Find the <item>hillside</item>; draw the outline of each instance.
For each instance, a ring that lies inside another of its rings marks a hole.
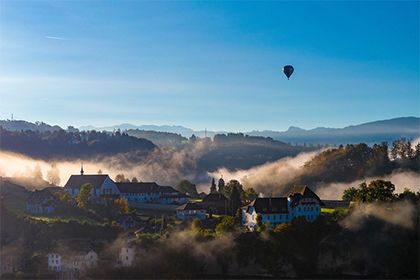
[[[123,133],[118,132],[114,134],[93,131],[85,132],[70,132],[63,130],[42,132],[29,130],[25,131],[11,131],[0,128],[1,150],[6,151],[10,151],[27,155],[32,157],[45,159],[80,158],[87,158],[92,156],[105,155],[134,151],[140,152],[144,154],[150,153],[156,146],[150,141],[133,137]]]
[[[2,127],[7,130],[12,131],[19,131],[23,130],[24,131],[29,130],[42,132],[51,131],[49,132],[61,130],[61,127],[54,125],[54,126],[47,124],[43,122],[37,122],[33,123],[22,120],[0,120],[0,127]]]
[[[198,159],[198,163],[201,169],[209,171],[212,171],[220,167],[225,167],[231,169],[248,168],[268,162],[274,161],[283,157],[294,156],[303,151],[309,151],[313,148],[305,148],[301,146],[292,146],[283,142],[274,140],[270,138],[251,136],[245,135],[241,133],[236,134],[231,133],[227,134],[219,134],[215,135],[214,140],[210,142],[209,149]]]
[[[406,152],[402,151],[396,160],[391,160],[388,156],[388,148],[386,144],[369,146],[365,144],[352,145],[350,144],[334,149],[327,150],[319,154],[305,164],[300,175],[287,184],[290,185],[306,185],[315,186],[322,184],[336,182],[351,182],[365,178],[376,176],[383,176],[397,170],[407,170],[416,172],[420,172],[420,145],[410,151],[408,157]]]
[[[135,136],[134,137],[146,139],[150,141],[159,146],[169,146],[176,147],[181,145],[187,141],[189,140],[179,134],[168,132],[162,132],[150,130],[130,129],[129,129],[125,131],[124,132],[131,136]]]

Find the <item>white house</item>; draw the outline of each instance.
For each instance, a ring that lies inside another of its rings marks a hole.
[[[88,175],[84,175],[82,170],[80,175],[71,175],[64,187],[64,190],[68,192],[73,198],[76,198],[79,192],[82,185],[89,183],[93,185],[92,193],[94,198],[98,198],[102,196],[118,197],[120,196],[120,192],[117,186],[111,178],[107,175],[102,174]]]
[[[186,203],[176,209],[176,215],[178,219],[183,220],[196,219],[200,220],[204,220],[206,217],[207,212],[206,207],[201,204],[195,203]]]
[[[251,231],[255,229],[257,222],[257,217],[260,213],[263,223],[270,222],[271,226],[276,224],[290,222],[294,219],[299,217],[303,217],[308,221],[314,221],[320,215],[321,201],[318,196],[307,187],[296,187],[288,193],[285,197],[276,197],[258,198],[256,199],[248,205],[242,207],[242,224],[247,227]]]
[[[118,265],[124,267],[128,267],[133,265],[135,258],[135,249],[131,247],[122,247],[120,250],[118,260]]]
[[[62,270],[62,259],[60,254],[56,253],[50,253],[47,255],[48,261],[48,270],[56,271],[57,272],[61,272]]]
[[[75,255],[67,255],[63,254],[63,256],[58,253],[51,253],[47,255],[48,259],[48,269],[53,271],[60,272],[64,272],[68,271],[75,272],[82,272],[89,268],[96,266],[98,261],[98,257],[97,253],[91,250],[86,253],[82,253]]]

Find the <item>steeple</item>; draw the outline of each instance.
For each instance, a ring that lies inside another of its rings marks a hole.
[[[80,174],[83,175],[84,175],[83,164],[84,163],[81,163],[81,167]]]

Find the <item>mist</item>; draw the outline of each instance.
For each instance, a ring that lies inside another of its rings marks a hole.
[[[134,153],[119,154],[111,156],[89,159],[60,160],[48,161],[35,159],[21,154],[10,152],[0,151],[0,176],[5,177],[22,177],[44,179],[52,183],[59,185],[64,185],[72,174],[80,174],[81,163],[86,174],[97,174],[100,169],[103,174],[108,174],[112,179],[118,174],[124,174],[126,178],[130,179],[134,177],[141,181],[155,181],[160,184],[176,185],[182,179],[186,178],[190,180],[194,180],[197,172],[197,160],[209,147],[202,141],[198,141],[187,149],[177,150],[169,148],[164,148],[156,149],[150,154],[146,156],[138,156]]]
[[[351,182],[346,183],[342,182],[331,183],[327,184],[320,183],[316,185],[316,189],[318,196],[324,199],[341,199],[343,194],[344,190],[351,187],[356,187],[363,182],[367,182],[379,179],[383,180],[390,181],[395,185],[395,193],[400,193],[404,191],[404,188],[407,188],[415,192],[420,191],[420,174],[412,171],[403,171],[394,171],[392,174],[384,176],[370,177],[361,179]]]
[[[411,202],[407,201],[399,201],[401,202],[385,203],[362,203],[357,205],[353,207],[349,213],[340,223],[342,227],[353,230],[358,230],[364,226],[364,222],[366,222],[366,219],[371,216],[383,221],[391,224],[396,225],[410,229],[413,229],[414,223],[415,206]]]
[[[217,178],[222,175],[225,180],[235,179],[241,182],[242,185],[246,188],[254,188],[257,192],[265,194],[282,195],[285,191],[286,185],[298,176],[302,174],[302,168],[306,162],[310,160],[318,154],[326,150],[324,149],[311,152],[301,153],[294,157],[288,157],[280,159],[274,162],[268,163],[247,169],[233,171],[225,168],[221,168],[214,172],[210,172],[209,175]]]

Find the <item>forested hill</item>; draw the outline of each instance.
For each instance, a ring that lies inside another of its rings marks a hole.
[[[284,157],[295,156],[301,152],[314,150],[316,148],[299,146],[293,146],[280,141],[273,140],[272,138],[251,136],[245,135],[241,133],[229,133],[227,134],[219,134],[215,135],[213,141],[207,138],[207,143],[208,148],[206,152],[199,158],[198,163],[199,167],[203,170],[214,170],[220,167],[225,167],[230,169],[247,168],[277,160]],[[194,141],[192,138],[190,141]]]
[[[391,159],[388,155],[388,147],[386,143],[380,144],[376,144],[371,147],[365,144],[351,145],[351,144],[322,152],[306,163],[303,168],[303,172],[289,185],[309,185],[313,186],[319,183],[344,182],[351,182],[360,179],[375,176],[382,176],[388,174],[397,169],[403,170],[420,171],[420,147],[419,143],[414,149],[410,142],[405,140],[399,140],[394,142],[392,147],[390,147],[391,153]]]
[[[0,127],[10,131],[25,131],[27,130],[44,132],[47,131],[57,131],[62,129],[62,128],[56,125],[50,125],[46,123],[42,122],[37,122],[33,123],[22,120],[0,120]]]
[[[147,154],[153,150],[156,146],[151,142],[145,139],[141,139],[127,135],[126,133],[117,132],[112,134],[103,132],[92,131],[84,132],[86,131],[79,132],[77,131],[71,132],[63,130],[39,132],[30,130],[22,131],[10,131],[0,127],[1,150],[21,153],[32,157],[46,159],[81,158],[85,158],[96,155],[109,155],[126,152],[135,151]]]
[[[159,146],[164,146],[175,147],[179,146],[188,141],[188,139],[184,137],[179,134],[168,132],[162,132],[150,130],[130,129],[125,131],[124,132],[131,136],[133,136],[139,138],[143,138],[153,142],[155,144]]]

